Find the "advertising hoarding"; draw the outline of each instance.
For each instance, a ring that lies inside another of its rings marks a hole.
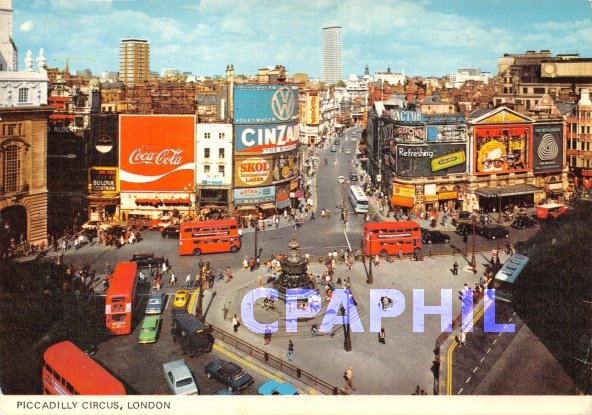
[[[394,125],[394,137],[396,141],[402,142],[423,143],[425,140],[425,126],[401,125]]]
[[[238,125],[253,124],[271,124],[284,123],[288,121],[296,121],[298,118],[298,87],[293,85],[277,84],[234,84],[234,123]]]
[[[183,191],[187,186],[194,187],[195,151],[195,115],[121,115],[119,135],[120,139],[120,153],[119,158],[120,174],[120,191]]]
[[[396,163],[396,174],[405,177],[423,177],[440,176],[466,173],[467,169],[466,144],[435,144],[424,145],[397,144],[395,149]]]
[[[551,172],[562,171],[563,167],[563,124],[553,124],[539,125],[537,124],[533,126],[533,170],[535,173],[544,172]]]
[[[411,198],[415,197],[415,185],[410,185],[397,183],[393,183],[392,193],[395,195],[405,197],[409,197]]]
[[[488,126],[475,126],[474,131],[474,138],[475,164],[474,168],[475,174],[491,174],[527,171],[530,166],[529,150],[531,134],[531,126],[527,125],[507,124],[508,125]]]
[[[235,154],[242,155],[252,154],[256,155],[267,154],[272,154],[296,149],[299,142],[299,128],[297,123],[293,122],[279,124],[261,125],[236,126],[235,131],[236,136],[235,145]]]
[[[263,186],[265,185],[281,183],[292,180],[298,176],[299,170],[297,161],[298,151],[291,151],[278,154],[261,156],[235,157],[235,186],[240,187]]]
[[[306,124],[313,125],[319,125],[320,115],[319,94],[315,92],[307,94],[306,115]]]
[[[427,133],[427,142],[463,142],[467,141],[467,125],[453,124],[455,125],[428,125],[426,129]]]
[[[119,120],[117,114],[91,114],[90,138],[89,142],[93,144],[90,147],[90,165],[95,166],[118,167],[118,128]]]
[[[91,167],[89,170],[89,193],[97,193],[118,192],[118,169],[111,167]]]
[[[242,189],[234,189],[234,204],[238,206],[241,205],[255,205],[265,203],[275,203],[275,186],[267,186],[265,187],[252,188]]]

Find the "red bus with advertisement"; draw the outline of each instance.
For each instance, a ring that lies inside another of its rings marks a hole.
[[[363,244],[363,250],[364,254],[369,256],[380,255],[398,255],[400,250],[404,254],[418,254],[422,247],[421,232],[420,225],[413,221],[398,221],[394,222],[370,222],[364,225]]]
[[[136,303],[137,295],[138,271],[137,262],[121,262],[116,265],[106,296],[105,314],[106,318],[106,327],[112,335],[130,334],[132,326],[132,312]]]
[[[42,379],[44,395],[126,395],[125,386],[115,378],[109,372],[69,341],[62,341],[47,348],[43,356]]]
[[[238,229],[238,225],[236,219],[229,219],[225,220],[218,220],[187,222],[183,222],[180,227],[179,238],[179,255],[199,255],[209,253],[231,252],[235,253],[240,249],[241,245]]]

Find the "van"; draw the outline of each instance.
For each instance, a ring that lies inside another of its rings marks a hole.
[[[558,203],[551,203],[547,204],[540,205],[536,207],[536,214],[537,218],[545,220],[551,219],[555,220],[567,215],[568,207],[565,205]]]
[[[206,326],[194,316],[189,314],[183,314],[175,313],[173,319],[171,332],[174,341],[179,343],[184,354],[188,354],[191,358],[212,350],[214,341],[213,337]]]
[[[331,152],[337,152],[338,148],[338,146],[334,144],[331,147]]]

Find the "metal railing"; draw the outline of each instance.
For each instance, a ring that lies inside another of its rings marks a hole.
[[[309,386],[326,395],[334,395],[341,394],[341,389],[318,378],[310,373],[284,361],[276,356],[272,355],[265,351],[252,345],[245,341],[218,328],[208,323],[211,334],[216,338],[260,361],[287,375],[297,379]]]

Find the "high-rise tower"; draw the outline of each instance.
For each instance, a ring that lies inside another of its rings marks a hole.
[[[130,39],[121,39],[120,48],[120,71],[119,76],[121,81],[127,86],[131,87],[149,79],[150,74],[149,53],[150,46],[148,41],[143,39]]]
[[[329,27],[323,28],[323,45],[322,68],[322,74],[321,81],[329,84],[333,84],[342,79],[342,65],[341,58],[342,38],[341,31],[342,27],[338,26]]]

